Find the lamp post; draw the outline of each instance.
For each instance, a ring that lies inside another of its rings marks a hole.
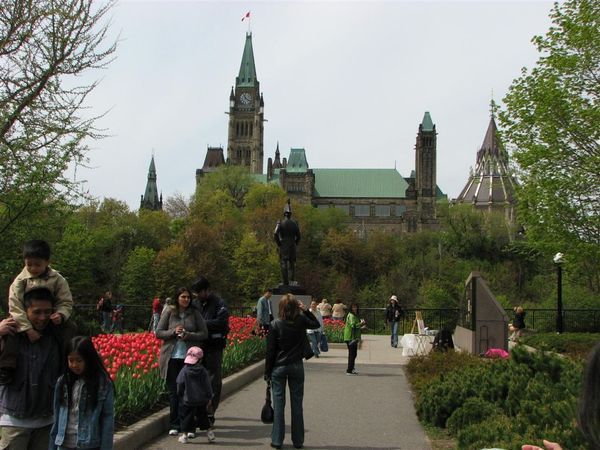
[[[563,253],[558,253],[554,256],[553,261],[557,268],[557,314],[556,327],[559,334],[563,332],[563,317],[562,294],[562,273]]]

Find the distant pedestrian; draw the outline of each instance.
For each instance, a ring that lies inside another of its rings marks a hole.
[[[114,386],[104,366],[102,361],[89,337],[78,336],[70,340],[67,346],[67,362],[64,373],[58,380],[54,394],[54,422],[50,434],[50,450],[87,449],[109,450],[113,449],[114,425]]]
[[[156,331],[160,317],[161,314],[163,310],[163,302],[161,298],[157,296],[153,299],[152,306],[152,321],[151,330],[152,332],[156,332]]]
[[[403,315],[403,312],[400,306],[396,295],[392,295],[390,298],[389,304],[386,309],[386,315],[385,320],[386,324],[390,326],[391,338],[391,346],[397,349],[398,343],[398,332],[399,324]]]
[[[258,301],[256,308],[256,316],[258,324],[263,333],[269,332],[270,324],[274,318],[272,310],[272,304],[270,299],[272,295],[272,289],[266,289],[263,295]]]
[[[202,365],[203,352],[201,348],[194,346],[188,349],[184,362],[184,366],[179,373],[176,380],[177,386],[177,392],[179,399],[179,414],[181,422],[181,435],[178,439],[180,443],[187,443],[188,440],[196,437],[195,431],[197,427],[206,432],[209,443],[215,441],[215,435],[212,427],[209,422],[207,409],[211,402],[213,395],[208,372]]]
[[[201,314],[197,309],[191,306],[191,294],[189,289],[182,287],[177,290],[175,297],[175,304],[167,309],[161,316],[156,332],[156,337],[163,340],[159,357],[159,369],[161,378],[165,379],[169,395],[170,406],[169,435],[177,436],[181,428],[179,413],[179,399],[177,391],[176,378],[183,367],[187,352],[190,347],[202,345],[208,335],[206,323]]]
[[[327,299],[325,298],[324,297],[317,307],[322,316],[323,319],[330,319],[332,314],[332,308],[331,304],[329,304]]]
[[[517,338],[521,337],[525,328],[525,321],[524,319],[526,314],[524,310],[521,306],[514,307],[515,316],[511,328],[512,333],[509,340],[515,341]]]
[[[285,407],[285,387],[289,384],[291,412],[291,431],[292,441],[295,448],[302,448],[304,443],[303,399],[304,387],[304,376],[303,357],[307,329],[317,329],[320,325],[318,321],[310,311],[306,311],[303,303],[295,299],[293,295],[287,294],[280,299],[278,318],[272,322],[272,326],[267,338],[267,348],[265,362],[265,379],[271,382],[274,414],[274,418],[271,436],[271,447],[281,449],[283,444],[285,429],[284,411]]]
[[[102,317],[102,321],[101,328],[105,333],[109,333],[112,325],[111,318],[113,310],[112,299],[112,291],[106,291],[103,297],[100,298],[97,304],[97,310],[101,312]]]
[[[335,303],[332,307],[332,319],[341,321],[344,320],[345,315],[346,311],[347,308],[345,304],[343,304],[341,299],[337,299]]]
[[[323,319],[321,314],[318,310],[317,305],[317,301],[313,299],[311,302],[309,311],[315,316],[319,323],[320,327],[316,329],[307,329],[307,333],[312,350],[316,358],[319,358],[320,352],[319,345],[323,331]]]
[[[357,303],[351,303],[351,309],[346,318],[344,332],[344,340],[348,349],[348,361],[346,373],[348,375],[358,375],[358,373],[355,369],[355,360],[357,356],[358,346],[361,340],[361,329],[365,328],[366,326],[364,319],[359,318],[360,309]]]
[[[115,333],[115,331],[119,331],[120,334],[123,334],[124,330],[124,306],[121,304],[117,304],[115,308],[112,313],[112,320],[111,333]]]

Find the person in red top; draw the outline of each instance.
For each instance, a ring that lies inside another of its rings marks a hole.
[[[163,309],[163,303],[160,297],[156,297],[153,299],[152,306],[152,331],[155,332]]]

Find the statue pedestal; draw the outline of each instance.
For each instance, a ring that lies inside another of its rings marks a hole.
[[[290,293],[298,300],[302,302],[308,310],[312,297],[312,296],[307,294],[306,290],[302,286],[298,285],[285,285],[281,284],[273,289],[273,294],[270,300],[272,305],[273,311],[273,315],[276,319],[278,316],[279,306],[279,302],[283,295]]]

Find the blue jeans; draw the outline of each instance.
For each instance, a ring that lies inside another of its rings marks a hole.
[[[291,409],[291,433],[294,446],[303,446],[304,440],[303,403],[304,381],[304,370],[302,360],[292,364],[274,367],[271,376],[272,395],[274,414],[274,419],[271,436],[271,443],[279,446],[283,444],[285,429],[284,411],[286,400],[285,395],[286,381],[289,382],[290,399]]]
[[[315,356],[318,356],[320,353],[319,344],[321,336],[321,334],[318,330],[313,333],[307,334],[310,342],[311,348]]]
[[[391,344],[393,347],[397,347],[398,343],[398,333],[399,321],[392,321],[390,325],[391,327]]]

